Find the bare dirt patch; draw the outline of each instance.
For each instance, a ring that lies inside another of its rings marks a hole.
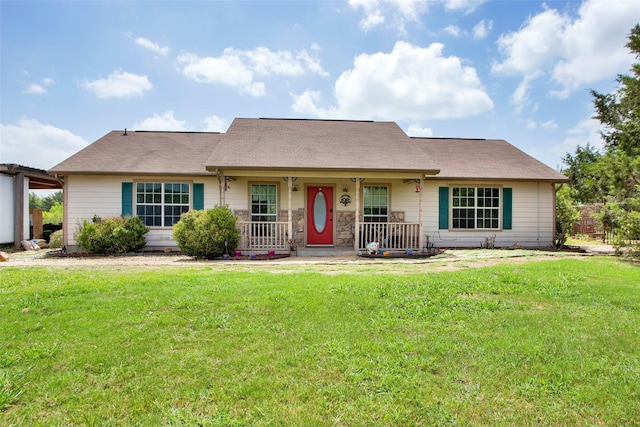
[[[131,254],[108,256],[62,257],[52,256],[47,250],[9,253],[9,261],[0,262],[0,267],[25,267],[111,269],[123,270],[132,269],[141,269],[154,270],[172,268],[212,268],[223,271],[252,271],[257,269],[277,273],[311,271],[329,274],[368,272],[403,274],[427,272],[452,271],[468,268],[477,268],[506,263],[517,264],[521,263],[565,259],[569,257],[583,257],[592,255],[575,252],[522,250],[475,250],[447,250],[436,256],[429,258],[416,258],[370,259],[356,256],[328,257],[293,257],[263,260],[197,260],[181,254]]]

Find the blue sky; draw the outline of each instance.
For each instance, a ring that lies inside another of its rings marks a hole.
[[[1,1],[0,8],[1,64],[0,73],[0,162],[48,169],[113,129],[224,131],[235,117],[280,117],[358,119],[395,121],[411,136],[490,138],[505,139],[553,168],[560,166],[563,155],[586,143],[600,145],[598,123],[591,119],[593,111],[590,89],[606,92],[615,91],[617,74],[627,73],[634,59],[625,47],[630,30],[640,19],[638,0],[532,1],[437,0],[260,1]]]

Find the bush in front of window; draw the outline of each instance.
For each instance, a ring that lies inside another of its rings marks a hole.
[[[173,237],[181,251],[185,254],[197,258],[210,259],[220,257],[226,253],[233,253],[239,242],[240,232],[236,227],[236,218],[228,206],[217,206],[212,209],[204,210],[192,210],[182,215],[180,221],[173,226]]]
[[[77,233],[76,240],[79,246],[90,253],[95,254],[105,254],[124,253],[136,251],[142,249],[146,243],[145,235],[150,229],[137,217],[109,217],[103,218],[95,216],[90,220],[83,220],[80,229]]]

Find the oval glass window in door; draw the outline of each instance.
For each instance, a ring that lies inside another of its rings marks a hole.
[[[325,229],[326,223],[327,218],[326,199],[323,192],[319,191],[315,196],[314,201],[314,205],[313,209],[314,215],[314,224],[316,229],[318,233],[322,233]]]

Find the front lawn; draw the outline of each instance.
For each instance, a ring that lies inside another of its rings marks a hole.
[[[610,258],[597,257],[501,265],[447,272],[394,274],[393,267],[371,265],[370,271],[322,273],[322,269],[279,272],[259,268],[235,271],[215,265],[153,270],[32,268],[0,268],[0,425],[131,425],[272,426],[493,425],[639,425],[640,413],[640,269]]]

